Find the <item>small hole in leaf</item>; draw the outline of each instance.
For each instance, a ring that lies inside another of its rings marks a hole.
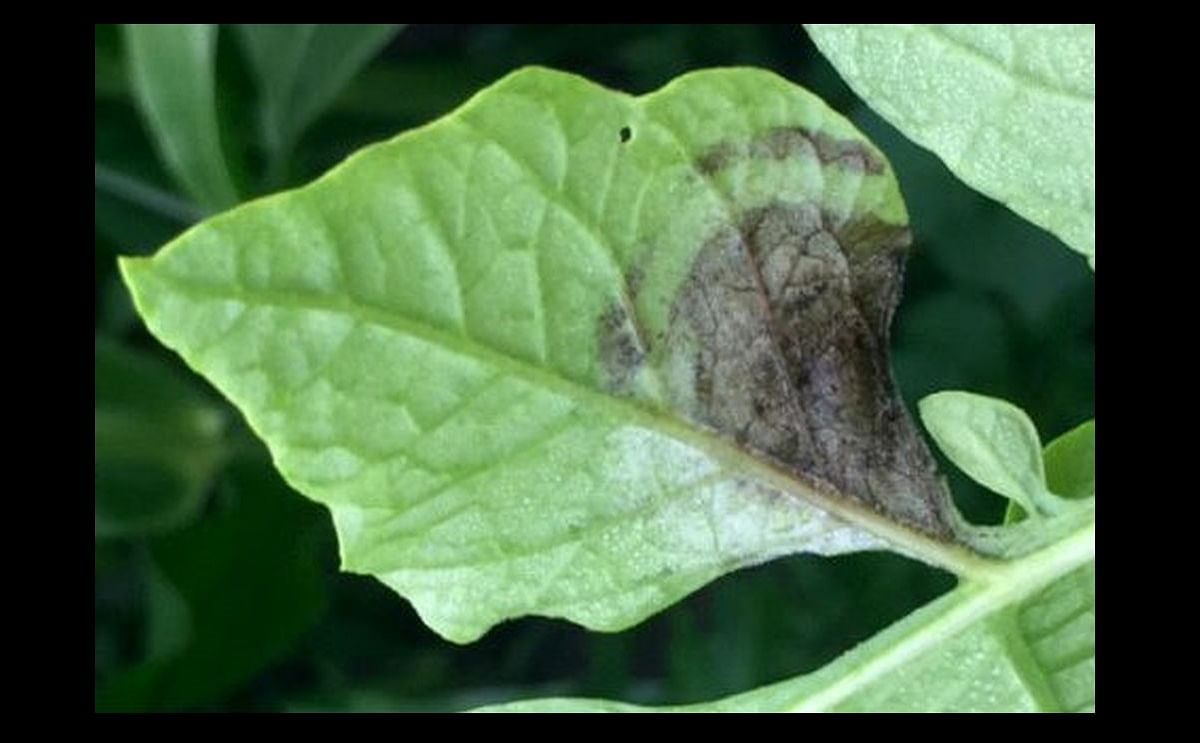
[[[622,143],[627,142],[632,138],[632,132],[630,127],[626,126],[621,128],[619,133],[620,139]]]

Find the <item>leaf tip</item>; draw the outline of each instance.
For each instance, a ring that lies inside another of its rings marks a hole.
[[[142,274],[147,268],[152,258],[139,256],[117,256],[118,270],[124,284],[136,298],[138,285]]]
[[[147,260],[145,258],[130,256],[117,256],[117,262],[118,270],[123,282],[126,286],[132,290],[140,264]]]

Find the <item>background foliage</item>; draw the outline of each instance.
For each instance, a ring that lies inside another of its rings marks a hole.
[[[642,703],[687,703],[730,694],[812,670],[951,587],[952,577],[894,555],[877,552],[836,558],[793,557],[725,577],[631,631],[607,636],[551,620],[525,619],[504,624],[470,647],[448,644],[424,627],[409,606],[371,578],[338,573],[335,536],[326,511],[287,489],[236,412],[145,332],[115,271],[117,254],[149,254],[201,215],[162,162],[137,104],[127,69],[128,39],[112,26],[95,28],[96,452],[95,688],[97,709],[448,710],[536,695],[600,696]],[[798,26],[413,26],[393,37],[301,135],[286,157],[259,143],[260,79],[238,29],[222,27],[216,35],[214,88],[221,139],[230,177],[243,198],[307,182],[361,146],[435,119],[517,66],[539,64],[571,71],[634,94],[649,92],[683,72],[711,66],[750,65],[768,68],[813,91],[853,121],[892,160],[906,198],[917,243],[893,334],[896,373],[908,403],[937,390],[959,388],[1007,399],[1029,412],[1046,442],[1094,414],[1094,281],[1084,261],[1052,237],[962,185],[934,156],[916,147],[866,108],[821,57]],[[1005,504],[944,466],[961,508],[976,522],[999,523]]]

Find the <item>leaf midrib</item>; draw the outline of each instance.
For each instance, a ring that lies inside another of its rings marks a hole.
[[[1043,550],[1006,565],[991,584],[965,583],[941,601],[952,603],[957,599],[960,603],[869,660],[862,666],[824,689],[791,705],[787,711],[818,711],[830,709],[873,681],[919,656],[930,648],[964,630],[974,623],[1027,599],[1065,575],[1094,559],[1095,547],[1095,525],[1093,520],[1071,535]]]
[[[153,279],[168,283],[185,294],[237,302],[250,308],[265,307],[341,314],[357,321],[391,330],[480,361],[513,376],[578,401],[613,418],[659,432],[698,449],[734,472],[744,473],[799,498],[882,539],[907,554],[961,576],[986,579],[996,570],[998,563],[957,543],[941,542],[821,486],[720,438],[717,434],[626,399],[607,395],[580,383],[461,336],[448,335],[444,330],[358,301],[270,289],[219,287],[189,281],[164,271],[156,271]],[[138,289],[137,272],[152,265],[156,258],[120,258],[120,266],[140,313],[155,325],[154,316],[144,305],[144,293]],[[192,350],[168,343],[196,370],[202,367]],[[247,411],[247,421],[261,438],[262,432],[254,415]],[[164,339],[170,336],[157,327],[155,334]]]

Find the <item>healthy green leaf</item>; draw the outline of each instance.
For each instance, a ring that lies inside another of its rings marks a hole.
[[[95,341],[95,529],[97,537],[114,537],[162,531],[181,525],[195,515],[224,457],[223,437],[225,425],[223,411],[153,358],[127,349],[98,336]]]
[[[1057,438],[1046,447],[1043,454],[1047,482],[1053,491],[1071,499],[1081,499],[1095,497],[1095,422],[1093,418]],[[1015,523],[1024,517],[1025,511],[1011,501],[1005,517],[1005,524]]]
[[[1047,490],[1040,441],[1034,424],[1021,409],[1002,400],[964,392],[948,391],[933,394],[919,401],[919,409],[922,420],[940,448],[952,462],[977,482],[1021,505],[1026,511],[1034,513],[1055,513],[1060,509],[1056,499]]]
[[[810,36],[849,84],[873,109],[917,143],[934,151],[966,184],[1008,205],[1017,213],[1053,233],[1095,265],[1095,25],[1025,25],[813,24],[806,26]]]
[[[548,69],[513,73],[437,123],[366,149],[306,188],[257,201],[195,227],[150,259],[122,259],[121,269],[150,330],[232,399],[267,443],[285,479],[332,510],[346,569],[372,574],[411,600],[425,622],[452,641],[472,641],[498,621],[533,612],[607,630],[625,628],[726,572],[796,550],[828,554],[890,545],[966,575],[987,566],[955,542],[965,534],[928,452],[893,389],[885,352],[909,236],[903,204],[887,162],[851,125],[808,93],[763,70],[733,69],[688,74],[655,93],[636,99]]]
[[[267,150],[276,159],[285,158],[305,128],[330,104],[361,68],[375,56],[404,25],[397,24],[358,25],[352,24],[243,24],[237,28],[257,78],[260,91],[260,110],[262,133]],[[404,93],[393,90],[392,95]]]
[[[1039,598],[1023,607],[1019,617],[1020,630],[1031,640],[1029,647],[1031,659],[1065,708],[1093,711],[1095,690],[1095,562],[1089,562],[1085,567],[1049,586]],[[1095,497],[1095,420],[1090,420],[1052,441],[1044,451],[1047,480],[1053,490],[1071,499],[1090,499]],[[1015,521],[1020,517],[1010,506],[1007,522]]]
[[[217,28],[209,24],[182,24],[176,25],[136,24],[123,27],[132,83],[139,103],[163,159],[175,177],[196,200],[209,209],[216,210],[236,204],[238,196],[221,147],[216,112],[214,80]]]
[[[1052,441],[1046,448],[1044,454],[1047,481],[1051,490],[1068,498],[1080,499],[1095,496],[1095,423],[1094,418]]]
[[[1019,615],[1018,628],[1029,638],[1029,658],[1065,708],[1093,712],[1095,689],[1095,563],[1090,562],[1073,574],[1060,579],[1045,590],[1041,596],[1025,605]],[[1044,449],[1044,457],[1047,480],[1053,489],[1068,498],[1081,500],[1095,497],[1095,423],[1093,419],[1058,437]],[[1014,523],[1024,516],[1014,502],[1010,504],[1005,523]]]

